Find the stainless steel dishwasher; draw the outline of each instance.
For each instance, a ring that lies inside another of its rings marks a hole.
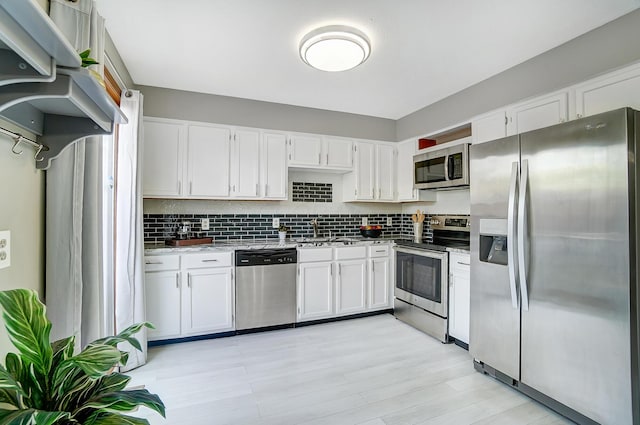
[[[296,249],[283,248],[276,249],[237,250],[235,255],[236,261],[236,330],[242,330],[292,324],[296,322],[296,273],[297,253]]]

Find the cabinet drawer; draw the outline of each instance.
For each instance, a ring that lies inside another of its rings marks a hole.
[[[461,254],[455,253],[450,253],[450,266],[449,264],[450,269],[463,272],[470,272],[470,255]]]
[[[223,267],[229,267],[233,266],[233,252],[229,251],[230,252],[216,252],[192,254],[183,254],[183,261],[185,268],[200,268]]]
[[[350,246],[348,247],[344,247],[336,248],[336,254],[335,259],[338,260],[355,259],[362,258],[366,258],[367,250],[366,252],[367,246]]]
[[[151,256],[145,256],[144,260],[145,262],[145,271],[149,272],[150,271],[177,270],[180,266],[180,257],[177,255],[153,255]]]
[[[303,262],[332,261],[332,247],[321,247],[319,248],[304,248],[298,249],[298,262],[302,263]]]
[[[390,246],[388,245],[375,245],[369,247],[369,257],[388,257],[390,253]]]

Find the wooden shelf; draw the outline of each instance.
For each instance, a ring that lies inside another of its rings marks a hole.
[[[45,160],[36,163],[37,168],[44,169],[49,167],[51,159],[56,158],[66,146],[88,136],[112,134],[115,123],[126,123],[127,119],[105,90],[88,70],[80,68],[81,60],[78,54],[53,22],[34,0],[0,0],[0,116],[39,137],[37,141],[49,147],[40,154]]]
[[[56,66],[75,68],[81,67],[81,61],[78,54],[73,47],[38,4],[33,0],[0,0],[0,85],[13,84],[19,82],[27,82],[51,80],[55,79]]]

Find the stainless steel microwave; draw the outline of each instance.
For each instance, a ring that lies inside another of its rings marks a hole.
[[[443,189],[469,185],[469,144],[465,143],[450,147],[435,149],[414,156],[414,188],[419,189]]]

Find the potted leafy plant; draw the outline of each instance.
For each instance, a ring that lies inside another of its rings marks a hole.
[[[106,84],[103,78],[99,73],[92,69],[89,69],[90,66],[99,64],[99,62],[89,56],[92,50],[88,49],[79,53],[81,60],[81,68],[87,68],[89,72],[98,82],[102,87],[106,89]]]
[[[287,231],[290,229],[284,225],[280,225],[278,228],[278,233],[280,242],[284,243],[284,242],[286,239]]]
[[[165,416],[165,407],[159,397],[145,389],[126,390],[130,377],[113,371],[114,365],[126,363],[129,354],[116,348],[119,343],[127,342],[137,349],[141,349],[139,342],[132,336],[143,327],[153,327],[148,323],[135,324],[117,335],[93,341],[81,352],[74,354],[75,337],[72,336],[50,343],[51,322],[47,319],[45,306],[40,302],[35,291],[22,289],[0,292],[0,304],[3,308],[3,319],[10,338],[18,353],[7,354],[4,366],[0,365],[0,423],[22,425],[69,425],[73,424],[96,425],[126,424],[139,425],[148,424],[148,420],[125,415],[121,412],[131,412],[139,406],[145,406]]]

